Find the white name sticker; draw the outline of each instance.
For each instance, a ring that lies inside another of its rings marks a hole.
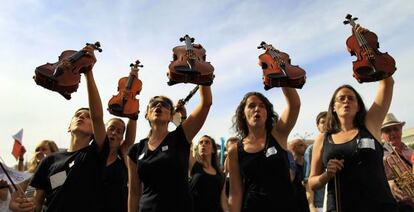
[[[168,145],[164,146],[163,145],[161,149],[163,152],[168,150]]]
[[[277,149],[275,147],[271,147],[267,149],[266,153],[266,157],[268,157],[272,155],[277,154]]]
[[[145,153],[144,151],[138,158],[140,160],[144,157]]]
[[[50,180],[52,189],[54,189],[62,185],[65,181],[67,176],[66,175],[66,171],[63,171],[59,172],[51,176],[50,175]]]
[[[370,138],[361,138],[359,141],[358,148],[362,149],[367,148],[369,148],[375,150],[375,143],[374,139]]]

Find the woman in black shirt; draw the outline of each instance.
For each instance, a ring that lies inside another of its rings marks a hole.
[[[174,108],[171,100],[163,96],[156,96],[151,99],[147,108],[145,117],[149,122],[151,129],[148,137],[140,141],[140,143],[133,145],[128,154],[129,193],[128,202],[128,210],[132,212],[137,210],[142,211],[192,211],[192,204],[188,183],[188,172],[190,145],[193,138],[201,128],[206,118],[212,103],[212,99],[210,86],[200,86],[200,102],[187,119],[172,132],[168,132],[168,125],[172,118]]]
[[[229,204],[231,211],[295,211],[295,206],[293,203],[293,187],[290,179],[288,158],[287,157],[287,142],[288,136],[295,124],[299,113],[300,105],[300,99],[295,89],[291,88],[282,88],[283,93],[287,101],[287,107],[279,119],[273,110],[273,106],[265,96],[257,92],[251,92],[246,94],[237,109],[233,120],[235,128],[242,140],[236,145],[231,146],[228,155],[230,174],[230,189]]]
[[[194,202],[194,211],[199,212],[218,212],[223,210],[228,211],[227,200],[224,191],[224,176],[219,167],[217,155],[217,147],[213,138],[207,135],[203,135],[200,139],[198,143],[190,157],[190,163],[189,167],[191,180],[190,181],[190,189]]]
[[[355,89],[349,85],[344,85],[336,89],[330,101],[325,125],[326,133],[319,135],[316,139],[313,147],[311,169],[309,184],[312,189],[318,189],[328,183],[327,206],[327,211],[337,211],[341,209],[344,211],[397,211],[396,203],[391,194],[385,175],[382,159],[383,155],[383,151],[382,147],[378,141],[381,136],[381,125],[391,103],[394,81],[392,77],[380,81],[376,96],[372,105],[367,112],[361,97]],[[363,30],[361,27],[356,30]]]

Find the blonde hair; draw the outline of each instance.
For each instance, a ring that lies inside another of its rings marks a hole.
[[[35,152],[37,152],[39,148],[45,145],[48,145],[50,149],[51,153],[57,152],[58,151],[58,147],[54,141],[48,140],[42,140],[36,147]],[[36,169],[40,162],[41,161],[37,161],[36,154],[30,159],[28,166],[28,172],[30,173],[34,173]]]

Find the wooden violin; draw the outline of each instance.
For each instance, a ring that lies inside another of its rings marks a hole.
[[[71,93],[76,92],[80,82],[80,73],[84,73],[86,71],[91,70],[96,61],[94,50],[103,51],[100,47],[100,43],[96,42],[95,44],[91,44],[87,43],[83,49],[79,51],[69,50],[63,51],[59,57],[59,61],[55,63],[47,63],[36,68],[35,71],[35,75],[33,78],[37,84],[47,89],[58,92],[60,94],[67,100],[71,99]]]
[[[138,78],[138,71],[139,71],[138,67],[143,67],[143,65],[140,65],[140,61],[138,59],[134,64],[130,64],[131,70],[129,76],[121,78],[118,83],[118,94],[110,99],[108,103],[108,111],[115,116],[126,117],[133,119],[137,119],[139,111],[139,101],[135,97],[142,89],[142,82]]]
[[[291,65],[291,60],[288,54],[280,51],[276,49],[270,44],[266,44],[263,40],[257,48],[266,50],[265,52],[259,56],[259,65],[262,67],[263,73],[264,90],[268,90],[273,87],[283,87],[302,88],[306,80],[306,73],[303,69],[296,65]]]
[[[369,31],[358,32],[356,29],[357,24],[353,22],[359,18],[354,17],[353,19],[352,15],[348,14],[345,21],[342,23],[346,24],[350,24],[352,27],[352,35],[346,40],[346,44],[349,52],[357,57],[356,61],[353,61],[353,75],[360,83],[367,82],[378,81],[386,78],[392,75],[396,70],[395,61],[387,52],[383,53],[378,50],[379,46],[377,34]]]
[[[195,38],[192,38],[188,35],[186,35],[179,40],[186,43],[182,46],[176,46],[173,50],[173,61],[171,61],[167,75],[169,79],[168,85],[173,85],[177,83],[192,83],[200,85],[211,85],[213,81],[214,77],[214,67],[208,62],[206,62],[206,50],[199,44],[193,44]]]

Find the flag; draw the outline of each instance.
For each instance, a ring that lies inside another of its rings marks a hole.
[[[32,175],[31,173],[25,172],[20,172],[14,169],[7,167],[3,162],[2,164],[5,169],[4,171],[1,167],[0,170],[0,179],[2,179],[8,182],[8,184],[12,184],[11,183],[7,176],[5,172],[9,175],[15,184],[18,184],[29,179]]]
[[[22,128],[19,132],[12,136],[13,140],[14,138],[14,143],[13,147],[12,154],[16,159],[17,160],[21,154],[22,148],[23,148],[22,141],[23,134],[23,130]]]

